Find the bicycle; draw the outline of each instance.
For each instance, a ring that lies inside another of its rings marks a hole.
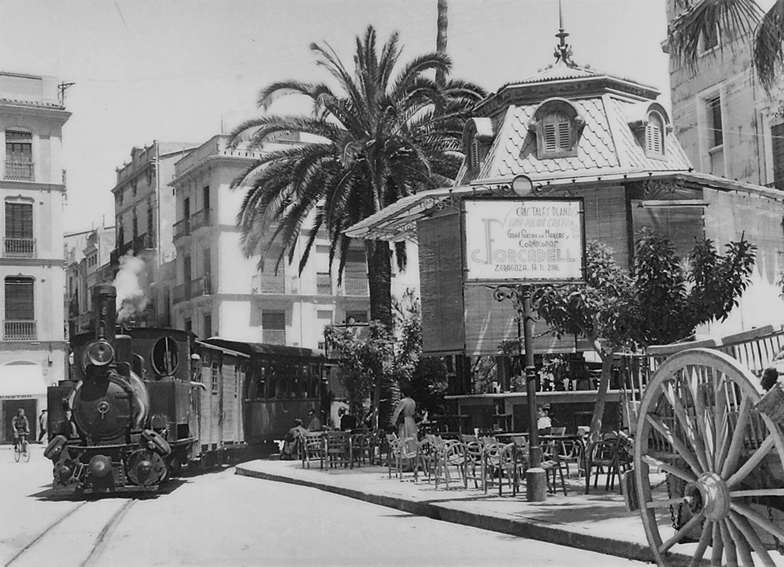
[[[29,462],[30,456],[29,446],[27,440],[27,434],[20,434],[18,442],[14,445],[14,458],[17,463],[21,460],[25,462]]]

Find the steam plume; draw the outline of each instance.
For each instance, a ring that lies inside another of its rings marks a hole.
[[[120,268],[113,283],[117,290],[116,306],[118,311],[117,316],[117,322],[120,323],[132,318],[138,313],[143,311],[148,302],[145,290],[147,286],[147,275],[145,262],[141,258],[135,257],[130,252],[120,259]]]

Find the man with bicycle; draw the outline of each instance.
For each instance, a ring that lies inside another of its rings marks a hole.
[[[26,439],[30,432],[30,428],[28,419],[25,415],[25,412],[23,408],[19,408],[16,416],[12,420],[12,426],[14,437],[14,449],[18,448],[21,441]]]

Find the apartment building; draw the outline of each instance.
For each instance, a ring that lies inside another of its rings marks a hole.
[[[0,192],[4,213],[0,219],[3,243],[0,253],[0,271],[3,317],[0,339],[0,437],[0,443],[8,441],[8,424],[18,408],[22,407],[31,418],[31,426],[46,403],[46,387],[64,378],[68,352],[64,326],[64,304],[65,272],[63,258],[63,210],[65,190],[65,174],[62,161],[62,129],[70,116],[58,96],[58,83],[55,78],[4,72],[0,72],[0,135],[5,143],[6,157],[0,168]]]
[[[669,63],[673,129],[677,138],[695,170],[738,181],[784,190],[784,81],[770,94],[763,89],[751,64],[752,38],[750,34],[739,36],[718,32],[713,39],[701,44],[701,54],[695,68],[691,69],[672,56]],[[720,222],[708,223],[704,234],[721,248],[740,234],[753,235],[752,242],[758,246],[757,266],[752,277],[752,288],[745,293],[742,305],[721,325],[709,325],[710,331],[716,333],[742,330],[781,320],[784,315],[784,302],[780,297],[780,280],[784,266],[779,245],[784,208],[757,201],[755,218],[736,217],[733,211],[724,211]],[[668,22],[680,16],[687,7],[677,0],[667,0],[666,6]],[[776,227],[756,235],[760,226]],[[760,223],[759,218],[770,218],[770,224]],[[667,52],[667,42],[662,47]]]
[[[350,253],[341,285],[337,282],[336,270],[331,274],[328,260],[329,242],[326,237],[317,238],[305,271],[300,275],[297,268],[302,251],[298,246],[292,264],[285,261],[276,267],[277,250],[273,250],[259,267],[260,257],[246,258],[242,253],[236,220],[244,195],[244,190],[230,190],[230,183],[263,153],[229,147],[229,136],[216,135],[176,163],[173,183],[176,203],[176,220],[174,230],[176,285],[172,293],[173,322],[177,327],[192,331],[201,337],[218,336],[229,339],[314,348],[324,348],[323,328],[326,324],[368,321],[369,303],[364,250],[360,241]],[[281,137],[266,147],[264,151],[304,142],[292,134]]]
[[[128,316],[136,326],[156,326],[168,324],[168,292],[163,288],[169,284],[160,272],[162,265],[173,260],[175,252],[172,235],[172,226],[174,222],[174,197],[169,185],[174,175],[174,163],[198,145],[190,143],[160,142],[154,141],[151,145],[131,150],[130,161],[117,169],[116,185],[112,190],[115,201],[116,246],[110,257],[112,270],[116,273],[131,256],[143,260],[143,265],[134,266],[134,277],[138,278],[139,289],[143,289],[146,295],[133,301]],[[119,288],[118,293],[122,296],[123,290]]]

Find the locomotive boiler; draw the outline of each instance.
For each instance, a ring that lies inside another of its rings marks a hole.
[[[54,465],[54,487],[56,491],[108,492],[155,489],[185,462],[194,439],[189,431],[191,383],[189,375],[189,341],[186,333],[173,330],[158,340],[152,350],[158,352],[159,363],[152,372],[148,360],[134,352],[133,337],[116,333],[116,289],[107,283],[94,287],[95,334],[77,336],[72,340],[74,380],[48,389],[50,440],[44,454]]]

